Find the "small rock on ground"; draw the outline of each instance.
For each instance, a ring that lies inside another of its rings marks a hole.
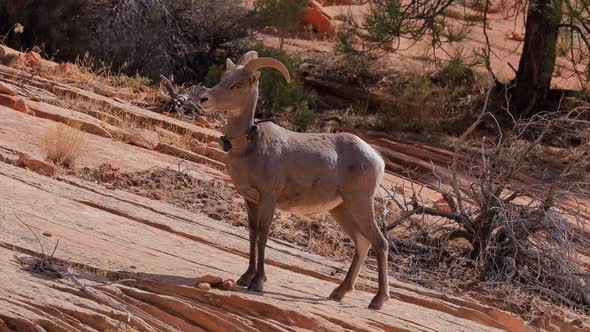
[[[223,281],[221,288],[224,290],[233,290],[236,286],[236,282],[230,279],[226,279],[228,280]]]
[[[197,278],[196,284],[197,283],[207,283],[211,285],[211,286],[215,286],[222,283],[223,281],[224,280],[220,277],[211,275],[205,275],[205,276]]]
[[[22,153],[19,157],[18,163],[24,166],[33,171],[42,175],[53,175],[55,172],[55,164],[32,158],[30,155]]]
[[[202,282],[197,284],[197,288],[203,290],[208,290],[212,287],[211,286],[209,283]]]
[[[157,132],[151,131],[147,129],[139,129],[132,133],[129,137],[129,142],[134,145],[146,148],[152,150],[156,149],[159,143],[159,136]]]

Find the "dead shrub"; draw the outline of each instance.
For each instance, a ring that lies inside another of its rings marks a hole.
[[[46,130],[41,140],[42,145],[46,153],[46,158],[52,161],[56,164],[71,168],[79,157],[86,142],[84,135],[78,128],[73,127],[60,123],[57,124],[57,125]]]
[[[590,273],[581,256],[589,256],[590,235],[584,228],[584,213],[590,200],[583,181],[577,181],[571,175],[585,172],[590,164],[590,154],[581,152],[575,159],[564,159],[560,174],[550,179],[531,179],[528,170],[535,154],[548,134],[563,128],[571,128],[577,122],[589,124],[580,119],[580,110],[575,109],[568,112],[540,113],[527,120],[517,120],[509,130],[497,125],[497,136],[480,138],[476,141],[466,141],[468,136],[485,117],[490,117],[494,123],[498,123],[493,115],[484,108],[476,123],[456,141],[454,158],[447,177],[438,176],[433,165],[438,184],[430,185],[442,198],[433,202],[426,201],[421,194],[424,187],[412,182],[409,200],[399,196],[397,187],[387,193],[400,211],[398,218],[383,226],[390,236],[393,229],[406,237],[391,239],[394,250],[408,250],[429,256],[439,264],[450,261],[467,261],[482,281],[518,285],[525,291],[537,293],[555,302],[586,311],[590,308]]]

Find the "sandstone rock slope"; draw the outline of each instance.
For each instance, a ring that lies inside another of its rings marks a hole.
[[[55,171],[51,176],[37,173],[21,165],[17,160],[25,153],[30,164],[34,160],[45,161],[39,139],[44,131],[59,122],[81,128],[88,142],[75,167],[101,167],[137,171],[158,167],[189,171],[196,177],[223,179],[222,153],[205,153],[215,148],[206,143],[216,141],[217,132],[146,110],[124,101],[99,94],[81,84],[29,75],[26,67],[12,68],[0,65],[1,91],[14,91],[34,113],[24,113],[10,105],[0,105],[0,331],[123,331],[127,327],[142,331],[523,331],[532,330],[517,316],[470,300],[446,295],[392,278],[392,299],[380,312],[366,309],[375,289],[376,276],[371,272],[362,273],[359,288],[340,303],[329,300],[327,296],[343,277],[349,263],[333,260],[306,252],[291,244],[276,240],[270,241],[267,255],[269,280],[263,293],[253,293],[239,287],[232,290],[214,288],[204,290],[194,286],[200,276],[212,275],[225,280],[237,278],[247,265],[248,241],[247,231],[166,203],[80,179],[72,172]],[[148,148],[131,145],[125,138],[130,129],[105,120],[105,115],[121,118],[131,116],[152,128],[157,127],[189,137],[192,141],[183,145],[177,142],[155,143]],[[56,278],[46,273],[24,270],[14,255],[38,256],[44,251],[50,255],[55,247],[54,263],[67,265],[81,283],[104,296],[97,298],[67,277]],[[42,64],[46,71],[59,70],[56,64]],[[396,174],[388,174],[388,181],[400,181]],[[64,103],[74,97],[79,103]],[[78,107],[82,101],[92,107]]]

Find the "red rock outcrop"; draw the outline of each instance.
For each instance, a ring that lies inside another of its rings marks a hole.
[[[16,92],[11,89],[4,84],[5,83],[0,82],[0,94],[9,95],[9,96],[13,96],[17,95]]]
[[[322,5],[313,0],[309,2],[309,7],[303,8],[304,14],[301,23],[304,27],[307,26],[312,26],[314,31],[320,33],[324,33],[332,35],[336,32],[336,26],[331,17],[331,16],[324,11]]]
[[[0,94],[0,105],[2,105],[13,109],[19,112],[29,115],[35,115],[35,112],[30,110],[24,100],[24,99],[11,95]]]

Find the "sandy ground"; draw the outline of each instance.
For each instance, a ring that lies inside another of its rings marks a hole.
[[[518,67],[523,44],[524,30],[524,15],[514,15],[514,10],[510,4],[505,1],[492,1],[486,24],[487,35],[492,52],[490,61],[492,70],[500,81],[508,82],[515,77],[515,71]],[[469,31],[464,39],[460,41],[444,45],[442,50],[436,51],[436,58],[445,60],[449,58],[447,54],[454,55],[461,52],[466,63],[476,62],[477,58],[473,52],[481,53],[481,49],[486,47],[486,37],[483,32],[483,16],[481,11],[459,5],[452,5],[449,10],[460,18],[447,17],[447,26],[456,30],[466,26]],[[394,53],[385,54],[380,61],[384,66],[390,66],[396,70],[409,73],[413,73],[434,69],[432,61],[435,57],[429,44],[424,42],[415,43],[411,40],[399,39],[399,46]],[[312,54],[333,57],[336,44],[333,38],[325,38],[318,36],[316,40],[306,40],[305,33],[298,33],[286,39],[285,48],[288,52],[306,55]],[[579,89],[587,86],[587,82],[583,82],[575,75],[572,63],[563,57],[558,57],[557,64],[552,83],[555,88],[570,89]],[[365,13],[369,11],[370,4],[363,5],[341,6],[328,5],[324,6],[325,11],[332,16],[341,31],[344,24],[343,20],[352,15],[357,21],[361,22]],[[267,34],[259,34],[258,39],[268,45],[279,46],[278,38]],[[476,20],[466,21],[463,17],[482,17]],[[576,68],[583,73],[583,64]],[[485,68],[479,66],[478,70],[485,73]]]

